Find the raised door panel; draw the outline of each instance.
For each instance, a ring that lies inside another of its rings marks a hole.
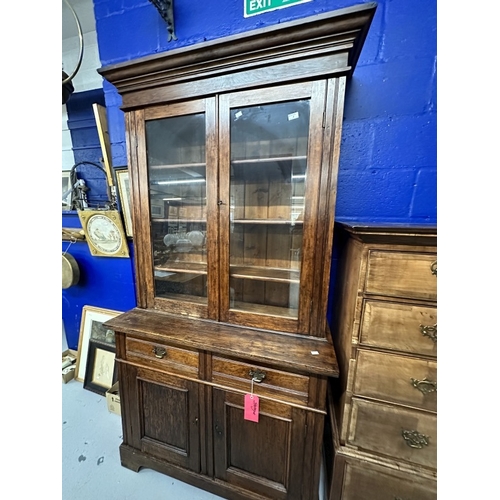
[[[351,463],[352,458],[346,463],[341,496],[342,500],[437,500],[437,481],[414,474],[406,473],[362,461]]]
[[[296,499],[309,498],[302,496],[304,467],[303,460],[305,429],[305,411],[296,409],[284,404],[275,403],[260,399],[259,422],[244,420],[244,395],[215,389],[213,392],[215,477],[239,487],[275,499]]]
[[[354,387],[354,395],[377,399],[388,402],[407,405],[435,412],[437,411],[437,363],[434,361],[371,351],[359,349],[356,365],[356,371]]]
[[[405,304],[392,302],[365,300],[363,304],[360,335],[360,343],[363,345],[427,356],[437,357],[437,307],[418,304]]]
[[[200,470],[199,384],[138,368],[136,386],[137,414],[136,424],[141,427],[138,434],[141,451],[174,464],[196,471]]]
[[[395,297],[410,298],[435,301],[437,297],[437,278],[433,273],[434,265],[436,261],[436,254],[432,254],[395,251],[389,251],[369,250],[368,265],[365,287],[365,293],[370,294]]]

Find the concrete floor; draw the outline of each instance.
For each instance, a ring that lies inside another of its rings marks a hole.
[[[215,500],[222,498],[149,469],[142,469],[137,473],[121,466],[119,455],[119,446],[122,440],[121,416],[108,412],[106,398],[83,388],[83,383],[73,380],[62,385],[62,473],[63,485],[62,500],[92,500],[96,499],[119,500]]]

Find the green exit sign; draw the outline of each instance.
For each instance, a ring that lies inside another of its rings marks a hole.
[[[290,7],[290,6],[311,1],[313,0],[244,0],[244,17],[248,17],[270,11],[283,8]]]

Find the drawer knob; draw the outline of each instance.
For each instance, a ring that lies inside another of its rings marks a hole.
[[[249,376],[251,377],[253,381],[257,383],[261,383],[265,378],[266,377],[266,373],[259,370],[250,370],[249,372]]]
[[[154,346],[156,347],[153,347],[152,351],[156,358],[163,359],[166,354],[166,349],[162,347]]]
[[[430,268],[432,275],[438,276],[437,275],[437,260],[431,264]]]
[[[433,325],[424,325],[420,324],[420,332],[421,332],[423,336],[429,337],[434,343],[437,343],[437,324]]]
[[[437,392],[437,383],[429,380],[425,378],[421,380],[411,378],[411,383],[413,387],[417,389],[425,395],[433,392]]]
[[[428,440],[428,436],[421,434],[415,430],[403,430],[402,433],[403,438],[409,447],[417,449],[421,449],[429,444]]]

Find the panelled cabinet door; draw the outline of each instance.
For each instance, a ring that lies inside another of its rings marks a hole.
[[[148,306],[174,313],[182,313],[200,317],[215,317],[218,313],[210,310],[210,306],[218,302],[217,272],[214,268],[217,262],[216,250],[217,246],[216,215],[216,189],[215,122],[215,97],[178,104],[154,107],[144,110],[140,126],[144,128],[139,136],[138,161],[141,173],[138,180],[140,193],[147,193],[140,203],[141,210],[147,210],[150,227],[144,232],[147,237],[136,242],[139,258],[144,264],[141,269],[149,269],[150,273],[144,281],[139,281],[138,286],[144,288]]]
[[[221,319],[232,323],[297,332],[307,332],[311,312],[310,308],[314,258],[307,251],[317,232],[316,205],[320,182],[322,127],[326,82],[315,82],[222,95],[219,104],[220,170],[220,195]]]
[[[128,403],[131,407],[132,420],[128,417],[133,436],[127,436],[128,443],[145,453],[197,472],[200,472],[200,458],[199,385],[193,382],[144,369],[127,367],[126,369],[135,372],[135,398],[129,398]]]
[[[243,395],[217,389],[213,389],[213,417],[215,477],[219,479],[249,491],[253,491],[269,498],[290,500],[303,498],[302,489],[311,485],[303,485],[303,468],[306,418],[305,411],[282,404],[260,399],[259,421],[255,422],[244,419]]]

